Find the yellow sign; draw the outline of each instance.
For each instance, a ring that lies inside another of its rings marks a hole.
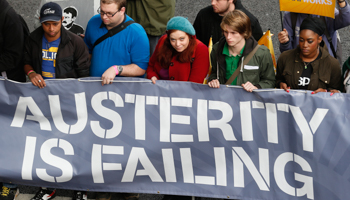
[[[270,51],[270,52],[273,62],[275,74],[276,72],[276,62],[274,50],[272,41],[271,36],[270,30],[268,30],[260,39],[258,42],[259,45],[263,45],[267,47]]]
[[[210,37],[209,45],[208,46],[209,56],[209,60],[210,64],[208,73],[203,82],[203,84],[208,84],[209,77],[211,73],[212,69],[211,63],[210,56],[212,49],[213,44],[212,39],[212,37]]]
[[[312,14],[317,15],[329,17],[331,18],[335,18],[335,13],[334,15],[335,10],[336,0],[279,0],[280,4],[280,11],[286,11],[298,13]]]

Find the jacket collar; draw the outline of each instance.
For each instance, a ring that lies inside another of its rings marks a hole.
[[[328,49],[323,40],[320,44],[320,50],[322,54],[320,60],[323,59],[324,59],[329,56],[331,56],[328,51]],[[295,58],[295,62],[302,62],[302,58],[301,60],[300,55],[301,50],[299,46],[299,44],[296,49],[297,53],[296,51]]]
[[[224,68],[226,66],[225,57],[222,53],[224,46],[226,42],[226,40],[224,36],[222,37],[221,37],[218,43],[218,49],[216,53],[217,53],[217,62],[219,63],[220,67]],[[243,52],[242,57],[247,56],[258,44],[256,40],[251,36],[250,38],[246,39],[246,42],[245,47]]]
[[[42,26],[40,26],[30,34],[30,38],[35,42],[38,44],[40,44],[44,33]],[[61,44],[65,45],[66,44],[72,39],[70,37],[67,30],[62,26],[61,27]]]

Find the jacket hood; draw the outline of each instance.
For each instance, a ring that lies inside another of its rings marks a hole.
[[[42,26],[41,26],[36,29],[30,34],[29,38],[37,43],[38,42],[42,43],[41,42],[42,38],[44,34],[44,32]],[[68,43],[71,39],[69,35],[67,30],[62,26],[61,27],[61,43],[64,44]]]

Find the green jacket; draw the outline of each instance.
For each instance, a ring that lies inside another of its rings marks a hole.
[[[126,11],[127,15],[131,17],[134,21],[142,25],[148,35],[156,36],[160,36],[164,34],[166,30],[166,26],[169,19],[173,17],[175,12],[175,8],[176,0],[127,0],[127,7]]]
[[[241,67],[241,71],[237,77],[237,85],[240,85],[249,81],[254,85],[259,88],[274,88],[275,84],[275,76],[273,64],[272,57],[268,48],[262,45],[261,45],[247,65]],[[220,84],[224,84],[228,81],[225,77],[226,71],[226,65],[225,56],[222,52],[226,41],[225,37],[222,37],[213,47],[210,57],[211,61],[212,69],[211,75],[209,77],[209,82],[214,79],[218,79]],[[245,57],[253,50],[258,43],[251,37],[246,40],[245,47],[241,58],[238,65],[241,65]]]

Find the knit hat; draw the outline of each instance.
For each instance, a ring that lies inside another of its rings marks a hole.
[[[194,28],[190,22],[189,23],[188,19],[180,16],[177,16],[170,19],[167,24],[167,30],[179,30],[187,33],[191,35],[195,35],[196,33]]]
[[[306,29],[311,30],[316,33],[320,36],[322,36],[324,34],[326,27],[325,23],[319,18],[315,17],[309,17],[305,18],[300,26],[300,31]]]
[[[48,21],[60,21],[62,18],[62,10],[59,4],[53,2],[49,2],[45,4],[44,4],[41,9],[40,12],[40,23],[42,23]]]

